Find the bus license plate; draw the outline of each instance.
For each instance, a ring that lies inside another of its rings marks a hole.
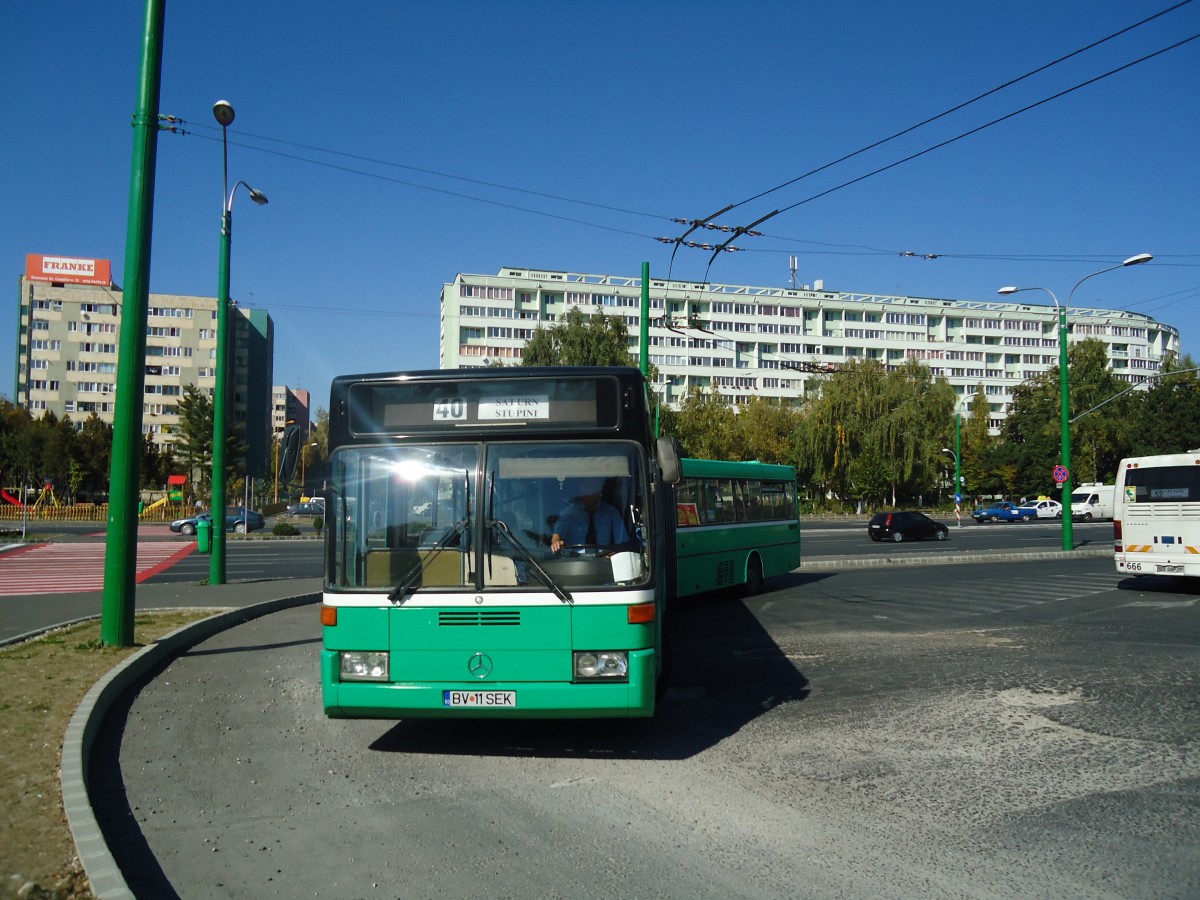
[[[1184,566],[1180,565],[1158,564],[1156,567],[1156,573],[1173,574],[1182,574],[1184,571]]]
[[[507,708],[517,708],[517,691],[457,690],[443,690],[443,706],[450,707]]]

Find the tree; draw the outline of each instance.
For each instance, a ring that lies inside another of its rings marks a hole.
[[[960,466],[964,478],[967,492],[971,494],[992,493],[992,486],[988,484],[993,467],[992,457],[997,440],[990,435],[991,410],[983,385],[979,384],[972,399],[969,415],[963,420],[961,433],[962,443]]]
[[[799,426],[800,414],[797,408],[756,395],[738,412],[736,424],[742,435],[741,442],[747,457],[766,463],[791,465],[795,457],[795,432]]]
[[[1108,369],[1107,345],[1097,340],[1084,340],[1069,348],[1069,415],[1074,416],[1088,412],[1071,423],[1071,467],[1076,481],[1111,481],[1121,458],[1127,454],[1130,444],[1128,420],[1130,399],[1104,404],[1128,387]],[[1061,461],[1060,392],[1059,368],[1055,368],[1015,387],[1004,429],[1004,446],[998,449],[995,462],[1016,466],[1015,491],[1050,493],[1053,467]]]
[[[852,498],[856,499],[869,508],[874,508],[886,499],[897,479],[895,466],[874,452],[869,452],[854,458],[848,470]]]
[[[193,493],[197,496],[208,496],[211,492],[211,473],[213,422],[213,405],[211,395],[193,384],[185,386],[183,395],[178,404],[179,428],[176,444],[177,452],[191,484]]]
[[[1182,452],[1200,447],[1200,373],[1185,370],[1197,368],[1190,355],[1178,360],[1168,360],[1162,374],[1145,393],[1133,393],[1129,409],[1129,455],[1148,455]]]
[[[530,366],[638,366],[638,360],[630,350],[628,333],[622,319],[605,315],[602,311],[586,317],[577,305],[568,311],[559,325],[537,329],[527,343],[522,353],[522,365]]]
[[[211,495],[212,443],[214,420],[214,404],[210,393],[192,384],[184,387],[184,394],[178,404],[180,423],[176,451],[192,485],[193,494],[198,497]],[[246,448],[243,423],[235,423],[227,430],[226,449],[226,483],[231,497],[236,495],[233,490],[238,478],[244,477],[244,469]]]
[[[860,456],[886,462],[886,469],[874,464],[870,481],[881,471],[889,472],[891,500],[896,503],[899,497],[915,499],[933,491],[945,468],[940,454],[952,434],[955,398],[951,385],[914,359],[889,372],[880,361],[863,359],[849,362],[820,382],[820,394],[803,407],[797,438],[797,469],[811,478],[818,494],[846,499],[862,494],[852,486],[856,476],[865,484],[869,472],[861,466],[851,474],[851,463]]]
[[[88,490],[93,495],[98,492],[107,492],[111,468],[111,461],[113,438],[113,425],[104,422],[93,412],[83,423],[77,437],[78,460],[83,472],[81,488]]]
[[[745,458],[743,451],[744,444],[737,428],[737,416],[723,396],[713,387],[705,393],[697,387],[692,389],[679,410],[673,435],[679,442],[684,456],[703,459],[741,460]]]

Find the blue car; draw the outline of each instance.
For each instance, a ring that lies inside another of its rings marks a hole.
[[[1020,507],[1008,502],[998,502],[972,511],[972,516],[977,523],[1007,521],[1028,522],[1038,517],[1037,511],[1027,507]]]
[[[230,507],[226,508],[225,525],[225,532],[245,533],[265,528],[265,521],[261,513],[241,507]],[[212,522],[211,512],[204,512],[193,516],[184,518],[173,521],[169,526],[171,531],[185,535],[195,535],[197,531],[197,524],[201,521]]]

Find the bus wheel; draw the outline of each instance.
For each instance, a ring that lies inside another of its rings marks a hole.
[[[761,591],[763,584],[763,572],[761,562],[758,556],[752,554],[747,563],[747,570],[746,579],[743,590],[744,596],[752,596],[757,594]]]

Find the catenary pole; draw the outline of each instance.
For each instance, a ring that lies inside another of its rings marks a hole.
[[[129,199],[114,420],[101,625],[101,643],[111,646],[133,646],[134,636],[138,500],[140,487],[145,353],[162,52],[166,0],[147,0],[136,112],[133,121],[134,136]]]

